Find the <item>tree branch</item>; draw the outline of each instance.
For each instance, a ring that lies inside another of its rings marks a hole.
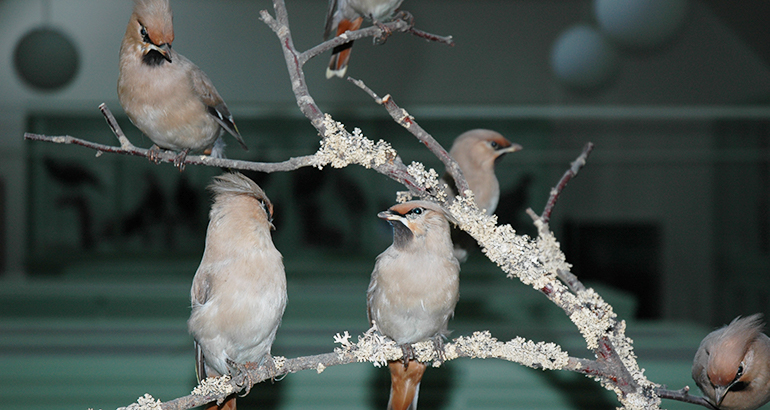
[[[550,196],[547,202],[544,210],[542,214],[541,219],[547,224],[550,220],[551,214],[556,203],[561,193],[569,181],[575,177],[576,177],[579,171],[586,163],[587,159],[594,147],[593,143],[590,142],[585,145],[581,154],[576,160],[571,163],[571,167],[567,170],[555,187],[551,191]]]
[[[712,410],[720,410],[704,397],[690,395],[688,385],[683,388],[675,391],[665,389],[662,387],[658,388],[656,392],[659,397],[693,404],[702,406]]]
[[[411,133],[431,151],[445,166],[446,170],[453,178],[458,189],[458,194],[464,197],[469,187],[458,164],[449,154],[430,134],[426,132],[406,110],[399,107],[394,100],[389,94],[382,99],[360,80],[354,79],[348,76],[348,80],[360,88],[374,99],[377,104],[384,106],[394,121],[406,129]],[[450,203],[454,198],[448,198]]]
[[[493,338],[486,332],[477,332],[469,337],[459,337],[444,347],[444,357],[449,360],[459,357],[485,357],[509,360],[536,368],[577,371],[595,378],[606,388],[615,391],[620,402],[628,409],[655,409],[660,403],[659,386],[647,380],[639,368],[634,355],[631,340],[625,336],[625,322],[618,319],[612,308],[593,289],[587,288],[574,276],[548,224],[552,210],[562,190],[584,164],[594,145],[589,143],[552,191],[542,216],[531,213],[539,235],[534,239],[517,235],[510,225],[498,225],[495,215],[487,215],[476,206],[473,196],[463,189],[447,209],[461,228],[475,238],[488,258],[499,266],[511,278],[516,278],[538,290],[566,313],[578,329],[597,360],[572,358],[557,345],[543,342],[536,343],[519,338],[503,343]],[[280,41],[297,105],[321,136],[321,148],[312,156],[293,158],[283,163],[258,165],[266,169],[289,170],[303,166],[340,167],[355,164],[370,168],[405,185],[413,195],[445,203],[435,170],[426,171],[422,164],[413,162],[408,168],[388,142],[368,140],[358,128],[349,133],[343,125],[322,112],[309,93],[302,66],[307,60],[340,43],[362,37],[383,34],[380,27],[346,33],[344,38],[331,40],[302,54],[295,49],[284,0],[273,0],[275,19],[266,11],[261,12],[260,19],[271,28]],[[164,409],[187,408],[217,400],[267,378],[310,368],[322,371],[325,366],[361,361],[370,361],[376,364],[399,359],[403,351],[394,342],[370,330],[358,344],[349,343],[348,335],[335,338],[342,346],[333,353],[292,359],[276,358],[275,373],[249,364],[231,380],[215,379],[203,382],[192,395],[162,404]],[[460,187],[467,187],[460,171],[443,148],[388,96],[381,99],[363,86],[375,100],[384,105],[394,119],[411,132],[444,162]],[[103,152],[117,152],[148,157],[148,151],[134,147],[125,137],[105,105],[102,110],[121,147],[110,147],[68,137],[49,137],[26,134],[25,138],[81,145]],[[425,362],[439,360],[430,342],[414,345],[418,360]],[[207,157],[198,157],[202,164],[247,169],[248,161],[217,162]],[[161,161],[173,162],[174,153],[162,153]],[[389,24],[402,28],[403,22],[395,21]],[[365,341],[375,339],[374,345]]]

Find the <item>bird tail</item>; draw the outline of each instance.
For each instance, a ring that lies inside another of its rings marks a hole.
[[[334,76],[342,78],[346,72],[352,49],[353,41],[335,47],[333,50],[329,65],[326,72],[326,78],[329,79]],[[353,20],[343,19],[339,22],[337,29],[337,37],[347,31],[352,31],[357,30],[361,27],[363,20],[362,16]]]
[[[418,398],[420,382],[425,371],[426,365],[415,360],[409,360],[406,365],[401,361],[394,361],[389,363],[391,375],[391,389],[387,410],[416,410]]]

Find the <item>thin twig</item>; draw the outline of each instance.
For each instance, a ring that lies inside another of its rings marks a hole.
[[[399,107],[390,95],[381,98],[360,80],[348,77],[348,81],[360,88],[374,99],[377,104],[384,106],[392,118],[400,125],[410,132],[421,142],[444,164],[447,171],[455,181],[455,185],[458,189],[458,194],[465,198],[467,189],[469,189],[468,184],[462,173],[458,164],[449,154],[428,132],[424,130],[406,110]]]
[[[108,124],[111,129],[120,142],[121,146],[124,150],[131,150],[136,148],[128,139],[125,135],[114,116],[105,103],[99,104],[99,108]]]
[[[408,32],[418,37],[423,38],[429,41],[437,42],[445,44],[449,46],[455,46],[454,40],[452,36],[439,36],[434,34],[428,33],[418,29],[411,27]]]
[[[663,387],[656,389],[656,394],[661,398],[679,401],[699,405],[712,410],[717,410],[719,409],[705,398],[700,396],[694,396],[689,394],[689,386],[685,386],[684,388],[675,391],[669,390]]]
[[[571,167],[567,170],[558,183],[551,191],[550,196],[547,202],[541,217],[546,224],[550,221],[551,214],[559,196],[569,181],[577,175],[579,171],[585,164],[587,159],[594,147],[593,143],[589,142],[583,149],[582,153],[575,161],[571,163]]]
[[[315,155],[294,157],[282,162],[272,163],[257,162],[219,158],[215,158],[203,155],[188,155],[184,161],[184,165],[202,165],[234,169],[255,171],[268,173],[292,171],[303,167],[316,166],[317,162]],[[129,143],[131,148],[126,148],[101,144],[69,136],[51,136],[29,133],[25,133],[24,138],[28,140],[77,145],[96,150],[98,155],[104,152],[150,158],[151,150],[137,147]],[[155,157],[160,162],[173,164],[178,154],[172,151],[162,151]]]
[[[381,38],[392,33],[409,32],[411,27],[407,21],[397,19],[390,22],[372,26],[354,31],[348,31],[299,54],[299,61],[304,65],[307,61],[336,47],[359,39],[370,37],[377,38]],[[436,37],[438,42],[442,37],[428,34]]]

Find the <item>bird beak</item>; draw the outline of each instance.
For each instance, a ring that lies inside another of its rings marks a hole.
[[[392,224],[395,221],[400,222],[409,229],[406,218],[402,215],[390,210],[386,210],[378,213],[378,217],[387,221]]]
[[[722,401],[724,400],[725,396],[729,390],[730,387],[732,387],[732,382],[730,385],[726,386],[715,386],[715,403],[714,403],[716,407],[720,407]]]
[[[393,221],[402,220],[403,218],[402,216],[390,210],[386,210],[378,213],[378,217],[385,220],[389,221]]]
[[[498,156],[508,153],[510,153],[522,150],[523,148],[521,145],[514,143],[508,147],[501,149],[497,151]]]
[[[166,43],[159,46],[157,46],[154,44],[148,44],[144,51],[145,55],[152,51],[156,51],[162,55],[164,59],[170,63],[173,61],[170,56],[170,52],[171,44]]]

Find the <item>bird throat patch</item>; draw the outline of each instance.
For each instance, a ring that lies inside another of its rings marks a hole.
[[[156,50],[151,50],[145,54],[142,58],[143,63],[149,66],[159,66],[163,64],[163,63],[167,61],[163,54]]]

